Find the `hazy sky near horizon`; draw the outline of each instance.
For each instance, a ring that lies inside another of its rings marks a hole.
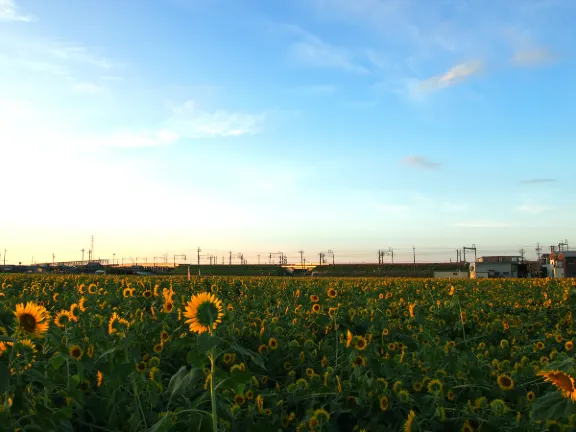
[[[380,248],[404,248],[410,260],[412,245],[430,251],[448,251],[473,243],[482,251],[555,244],[564,239],[576,239],[576,174],[571,163],[576,159],[575,0],[288,0],[284,1],[238,0],[0,0],[0,248],[8,250],[8,261],[43,261],[80,259],[82,248],[89,249],[90,235],[96,236],[95,255],[103,258],[190,253],[197,248],[220,255],[229,250],[251,256],[279,250],[297,258],[301,247],[312,261],[322,249],[368,256]]]

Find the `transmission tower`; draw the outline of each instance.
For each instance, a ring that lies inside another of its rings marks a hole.
[[[538,242],[536,247],[535,250],[537,254],[538,261],[540,262],[541,257],[541,253],[542,249],[539,242]]]
[[[297,252],[300,254],[301,258],[301,266],[304,266],[304,260],[303,256],[304,252],[305,251],[301,250]]]
[[[474,262],[478,261],[477,260],[477,250],[475,244],[473,244],[472,247],[463,247],[463,259],[464,263],[467,263],[466,256],[466,251],[469,250],[474,252]]]

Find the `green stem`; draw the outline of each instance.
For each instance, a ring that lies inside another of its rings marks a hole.
[[[147,429],[147,425],[145,416],[139,397],[135,379],[133,377],[133,389],[134,395],[136,399],[142,419],[143,423],[144,423],[145,429]]]
[[[214,348],[212,348],[210,354],[209,354],[211,366],[210,385],[211,398],[212,412],[212,416],[213,432],[218,432],[218,424],[216,404],[216,393],[214,387],[214,382],[215,365]]]

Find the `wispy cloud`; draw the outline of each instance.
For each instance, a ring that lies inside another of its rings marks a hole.
[[[520,181],[521,184],[545,184],[557,182],[557,179],[549,178],[535,178],[531,179],[528,179]]]
[[[276,25],[275,27],[298,39],[289,45],[289,53],[292,58],[301,63],[313,67],[339,69],[350,72],[361,74],[371,74],[370,70],[361,64],[358,54],[355,50],[335,45],[325,41],[318,36],[296,25]]]
[[[97,94],[102,92],[103,88],[93,83],[87,82],[80,82],[72,85],[71,87],[75,92],[87,94]]]
[[[547,49],[543,48],[534,48],[528,49],[521,50],[517,52],[513,55],[511,60],[514,65],[522,67],[528,67],[539,66],[547,64],[553,62],[557,57],[554,53]]]
[[[27,22],[32,21],[32,17],[19,14],[14,1],[15,0],[0,0],[0,21],[14,21]]]
[[[471,61],[473,62],[462,63],[454,66],[444,73],[421,81],[418,87],[418,90],[423,91],[435,91],[461,83],[462,81],[480,73],[482,69],[483,63],[480,61]]]
[[[417,168],[426,169],[434,169],[440,167],[442,164],[431,160],[423,156],[412,155],[414,156],[408,156],[401,160],[404,165],[405,165]]]
[[[193,101],[188,101],[180,106],[175,108],[170,119],[166,121],[165,125],[169,130],[173,130],[183,137],[193,139],[225,137],[231,137],[245,135],[251,135],[260,132],[266,115],[264,113],[254,114],[221,110],[210,112],[199,109]]]
[[[502,228],[509,227],[509,224],[503,222],[495,221],[483,220],[479,220],[481,221],[459,222],[454,224],[455,227],[476,228]]]
[[[514,208],[518,212],[532,214],[539,214],[545,212],[550,211],[554,209],[552,206],[543,205],[531,203],[526,203]]]

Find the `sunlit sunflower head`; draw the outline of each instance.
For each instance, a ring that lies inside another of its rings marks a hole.
[[[156,353],[161,353],[163,349],[163,347],[161,343],[157,344],[156,343],[153,347],[153,351]]]
[[[316,313],[320,312],[321,308],[321,306],[317,303],[315,303],[312,307],[312,311]]]
[[[142,294],[143,297],[149,299],[147,298],[151,298],[153,296],[152,291],[148,290],[145,290]]]
[[[92,358],[93,357],[95,348],[92,344],[88,346],[86,350],[86,355],[90,358]]]
[[[514,381],[510,376],[506,375],[500,375],[497,380],[498,384],[501,389],[506,391],[508,390],[512,390],[514,387]]]
[[[69,353],[71,357],[77,360],[79,360],[82,358],[83,352],[80,346],[76,345],[72,345],[69,349]]]
[[[33,302],[28,302],[26,305],[22,304],[17,304],[16,307],[15,315],[18,321],[18,328],[33,337],[43,337],[49,328],[49,320],[50,318],[48,313],[44,307]]]
[[[335,298],[337,295],[337,291],[333,288],[329,288],[327,292],[328,297],[333,298]]]
[[[163,330],[160,334],[160,340],[163,342],[165,342],[169,340],[169,335],[167,331]]]
[[[68,310],[61,310],[61,311],[57,313],[54,319],[54,324],[58,327],[62,328],[64,327],[71,321],[70,316]]]
[[[174,304],[172,301],[168,300],[163,304],[162,310],[167,313],[171,313],[174,309]]]
[[[536,396],[534,392],[532,391],[531,391],[526,394],[526,397],[529,402],[533,402],[535,400]]]
[[[97,387],[100,387],[103,381],[103,376],[102,372],[98,370],[97,373]]]
[[[192,297],[191,301],[188,302],[185,308],[184,317],[189,319],[185,321],[189,326],[189,330],[199,334],[212,331],[216,329],[217,325],[221,323],[224,315],[223,311],[222,302],[210,293],[200,293]]]
[[[544,377],[545,381],[550,382],[560,390],[561,390],[565,398],[569,398],[576,403],[576,387],[574,378],[568,374],[564,372],[555,370],[556,371],[540,371],[537,375]]]

